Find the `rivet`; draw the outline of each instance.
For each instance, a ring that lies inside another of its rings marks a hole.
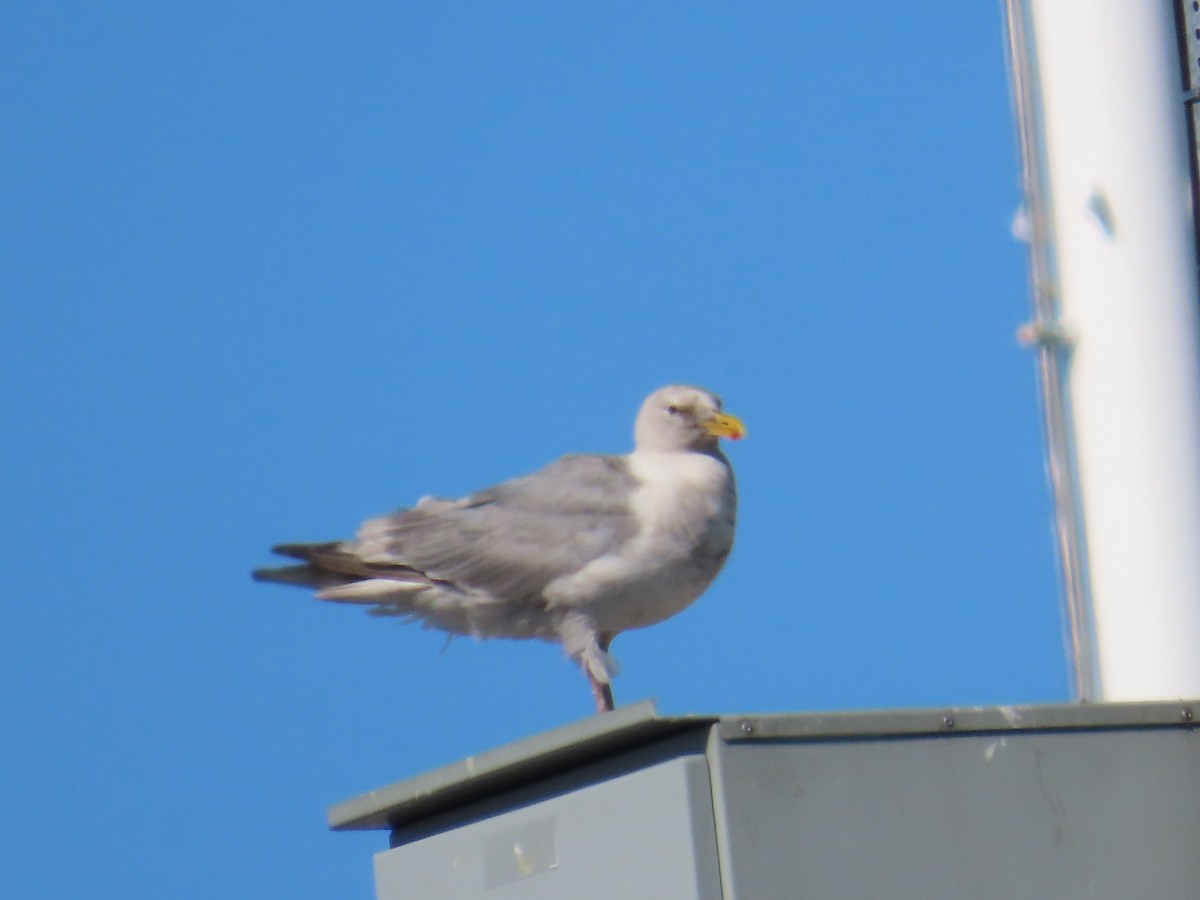
[[[1194,718],[1194,714],[1191,708],[1185,707],[1181,711],[1181,718],[1185,721],[1192,721]]]
[[[752,734],[754,730],[753,724],[748,721],[743,721],[740,727],[741,733],[748,736]]]
[[[954,717],[950,715],[945,715],[942,720],[944,727],[949,728],[954,728],[956,723]]]

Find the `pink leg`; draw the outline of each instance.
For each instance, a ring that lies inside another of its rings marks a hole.
[[[596,705],[597,713],[603,713],[612,711],[614,707],[614,702],[611,687],[611,685],[599,682],[589,672],[587,673]]]
[[[598,681],[586,667],[585,672],[588,678],[596,705],[597,713],[603,713],[613,711],[614,703],[611,684]],[[611,635],[599,635],[598,644],[601,650],[607,653],[612,639]]]

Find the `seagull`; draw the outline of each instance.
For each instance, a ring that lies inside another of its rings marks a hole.
[[[642,404],[634,427],[635,449],[627,455],[575,454],[564,456],[542,469],[458,499],[423,497],[415,506],[364,522],[353,541],[280,544],[271,550],[299,563],[254,571],[254,579],[313,588],[320,600],[369,606],[369,614],[419,621],[426,627],[479,638],[540,639],[559,643],[588,678],[598,714],[613,710],[612,679],[618,670],[608,648],[619,633],[656,624],[684,610],[706,590],[724,565],[733,544],[737,491],[731,466],[718,445],[718,438],[741,439],[746,431],[740,419],[721,411],[721,398],[702,388],[673,384],[653,392]]]

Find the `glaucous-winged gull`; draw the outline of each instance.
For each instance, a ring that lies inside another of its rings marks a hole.
[[[277,545],[272,551],[302,563],[253,572],[255,579],[315,588],[319,599],[371,606],[370,614],[405,617],[454,634],[559,641],[588,677],[599,712],[612,710],[611,680],[616,668],[607,650],[617,633],[661,622],[691,604],[713,581],[732,549],[737,493],[733,474],[717,438],[741,439],[745,429],[738,419],[722,412],[720,398],[700,388],[674,385],[657,390],[644,401],[635,424],[635,450],[627,455],[568,455],[537,471],[456,500],[425,497],[414,507],[363,523],[353,541]]]

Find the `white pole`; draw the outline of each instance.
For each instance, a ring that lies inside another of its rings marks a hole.
[[[1035,115],[1042,197],[1059,321],[1038,323],[1044,333],[1067,336],[1070,346],[1063,387],[1085,561],[1093,655],[1076,663],[1087,667],[1098,700],[1137,700],[1200,697],[1200,326],[1187,142],[1174,20],[1167,2],[1026,0],[1024,16],[1033,58],[1026,61],[1035,83]]]

